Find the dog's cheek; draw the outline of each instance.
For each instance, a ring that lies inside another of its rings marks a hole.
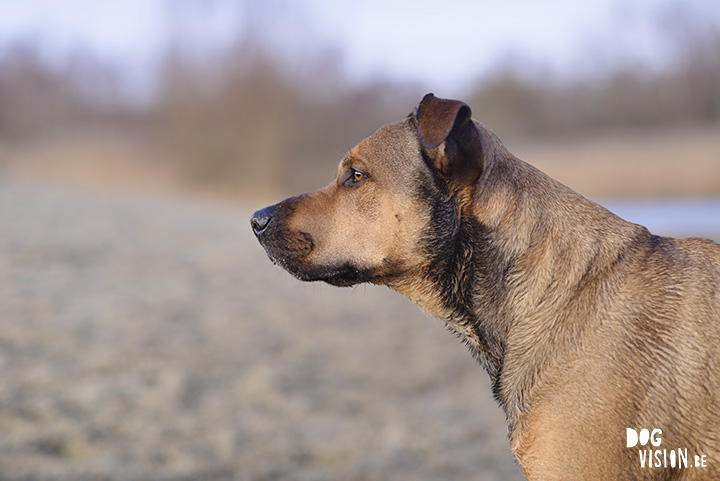
[[[322,221],[324,228],[317,227],[319,235],[316,239],[316,251],[312,257],[315,263],[321,265],[350,265],[360,270],[366,270],[373,267],[377,259],[382,257],[383,247],[383,213],[377,197],[372,191],[362,192],[358,190],[345,193],[326,213]]]
[[[427,217],[424,213],[413,208],[412,204],[394,199],[394,202],[388,202],[381,217],[363,232],[358,234],[364,237],[366,246],[371,246],[370,252],[365,252],[368,263],[379,275],[390,276],[413,269],[421,263],[417,247],[417,240],[428,221]]]

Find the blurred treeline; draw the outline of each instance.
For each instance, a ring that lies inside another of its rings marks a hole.
[[[137,87],[123,67],[83,51],[50,62],[42,53],[42,45],[31,39],[0,45],[0,150],[56,137],[98,135],[110,129],[146,146],[186,178],[200,184],[253,196],[267,189],[297,191],[330,180],[335,164],[353,144],[376,127],[405,115],[429,89],[442,97],[444,92],[425,86],[381,79],[359,82],[344,72],[342,54],[331,48],[306,47],[300,56],[290,54],[268,39],[274,17],[267,7],[239,22],[236,34],[222,45],[205,48],[182,31],[188,20],[178,21],[165,50],[151,69],[152,86]],[[600,131],[668,128],[720,123],[720,31],[716,22],[706,19],[679,3],[658,13],[656,24],[666,42],[664,60],[653,67],[631,57],[608,58],[598,54],[597,65],[575,75],[558,75],[538,60],[511,55],[476,81],[463,98],[473,107],[476,116],[507,140],[593,135]],[[585,64],[592,65],[594,53],[590,47]],[[244,3],[245,15],[253,2]],[[443,68],[434,63],[427,68]]]
[[[631,46],[615,45],[618,52],[610,56],[598,45],[587,45],[587,58],[582,60],[587,70],[581,75],[565,80],[554,79],[543,64],[532,60],[511,57],[494,72],[479,81],[470,102],[481,107],[485,118],[491,118],[496,130],[522,136],[542,136],[572,135],[611,130],[653,129],[716,123],[720,120],[720,28],[716,19],[704,18],[688,4],[679,3],[666,5],[655,12],[653,27],[658,31],[659,43],[653,47],[664,54],[663,66],[651,65],[622,50],[632,51]]]

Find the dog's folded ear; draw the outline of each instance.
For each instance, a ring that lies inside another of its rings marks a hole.
[[[453,172],[457,174],[464,174],[465,178],[474,182],[483,170],[482,143],[480,133],[471,119],[471,108],[462,101],[437,98],[430,92],[422,100],[416,112],[418,132],[421,144],[428,154],[434,168],[447,175]],[[444,149],[438,149],[444,144]]]
[[[427,149],[434,149],[440,146],[446,139],[454,129],[462,128],[471,118],[471,110],[469,106],[461,101],[437,98],[432,93],[428,93],[422,100],[417,110],[418,126],[419,135],[423,146]]]

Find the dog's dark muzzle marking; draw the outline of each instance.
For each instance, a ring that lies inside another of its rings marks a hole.
[[[255,212],[251,217],[250,222],[253,232],[271,260],[301,279],[306,280],[308,276],[303,261],[314,248],[314,242],[310,234],[303,232],[297,232],[286,228],[285,223],[288,210],[287,201],[266,207]]]

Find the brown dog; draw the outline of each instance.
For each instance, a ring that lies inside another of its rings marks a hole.
[[[366,282],[390,286],[436,317],[461,336],[491,377],[494,395],[506,414],[511,447],[529,480],[720,479],[720,245],[706,239],[672,239],[652,235],[644,227],[624,221],[510,154],[490,129],[472,120],[470,108],[462,102],[440,99],[429,93],[406,119],[387,125],[362,141],[340,162],[336,179],[324,189],[290,198],[253,214],[252,228],[270,258],[301,280],[322,280],[341,287]]]

